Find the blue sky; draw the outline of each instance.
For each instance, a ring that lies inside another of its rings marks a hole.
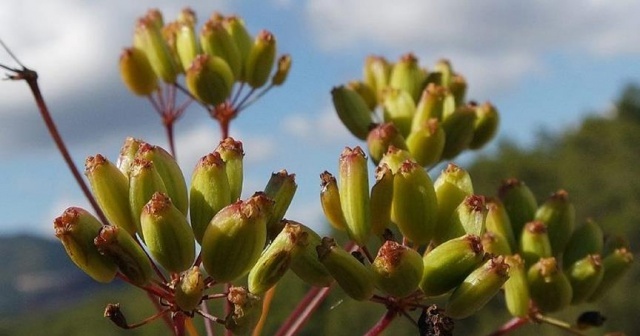
[[[639,1],[546,1],[516,2],[508,1],[336,0],[198,1],[184,2],[164,0],[94,2],[86,0],[17,1],[0,0],[0,36],[27,66],[39,71],[41,88],[77,163],[81,168],[86,156],[101,153],[114,160],[125,137],[134,136],[165,147],[166,143],[160,123],[146,100],[131,96],[120,81],[116,63],[123,47],[130,46],[135,19],[151,8],[160,8],[169,21],[186,5],[196,9],[201,22],[214,11],[242,16],[253,34],[264,28],[277,35],[279,52],[293,55],[293,68],[288,82],[246,111],[232,124],[232,136],[244,142],[246,166],[245,196],[263,188],[272,172],[283,168],[295,174],[300,188],[287,217],[318,227],[323,222],[318,199],[320,173],[325,170],[336,172],[338,155],[344,146],[364,145],[344,130],[333,111],[329,92],[332,87],[361,77],[363,59],[370,54],[380,54],[393,61],[406,52],[414,52],[428,69],[440,58],[450,58],[456,70],[466,76],[470,86],[468,98],[495,103],[502,115],[500,135],[528,145],[540,129],[559,130],[577,124],[585,115],[608,109],[625,83],[640,81]],[[25,84],[1,81],[0,92],[0,234],[28,232],[52,236],[52,220],[70,205],[87,205],[47,135]],[[188,176],[198,158],[214,148],[219,138],[217,126],[195,104],[177,125],[179,161]],[[14,65],[5,53],[0,53],[0,63]]]

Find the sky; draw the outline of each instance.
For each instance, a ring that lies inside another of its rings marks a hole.
[[[575,126],[587,115],[609,110],[624,84],[640,81],[640,2],[628,0],[507,1],[341,0],[190,1],[151,0],[102,2],[85,0],[0,0],[0,37],[27,67],[38,71],[43,94],[78,166],[82,171],[85,157],[101,153],[114,161],[125,138],[130,135],[167,148],[163,127],[147,100],[131,95],[120,81],[117,65],[122,48],[131,45],[134,21],[152,7],[162,10],[166,21],[172,20],[184,6],[193,7],[202,23],[214,11],[243,17],[252,35],[265,28],[276,35],[279,54],[290,53],[294,62],[288,81],[241,114],[232,124],[231,136],[243,142],[246,155],[244,197],[264,188],[272,172],[284,169],[295,174],[299,189],[286,217],[320,229],[324,222],[319,201],[319,174],[326,170],[336,173],[338,156],[345,146],[365,145],[343,129],[331,105],[330,88],[361,77],[363,60],[372,53],[394,60],[411,51],[427,69],[444,57],[469,81],[468,97],[480,102],[491,101],[501,113],[500,137],[530,146],[541,129],[553,132]],[[52,220],[70,205],[89,208],[47,133],[26,84],[0,80],[0,234],[30,233],[53,237]],[[194,103],[176,126],[179,163],[188,177],[199,157],[213,150],[221,137],[217,125]],[[0,64],[17,66],[4,51],[0,51]]]

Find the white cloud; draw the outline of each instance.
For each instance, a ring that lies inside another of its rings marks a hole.
[[[284,117],[282,124],[282,130],[288,135],[308,142],[312,145],[325,145],[329,143],[344,143],[347,141],[351,141],[355,138],[345,129],[332,106],[326,106],[317,113],[311,115],[307,114],[291,114]]]

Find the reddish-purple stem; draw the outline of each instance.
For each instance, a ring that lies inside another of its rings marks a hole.
[[[368,336],[376,336],[383,332],[390,324],[396,316],[398,316],[396,310],[392,309],[388,309],[387,311],[373,327],[365,334],[363,335]]]
[[[514,318],[508,321],[504,324],[497,330],[487,336],[497,336],[506,335],[523,326],[529,323],[530,321],[529,319],[525,318],[518,317],[514,317]]]
[[[313,312],[317,309],[320,304],[330,293],[331,287],[323,287],[321,288],[315,287],[310,289],[306,295],[298,304],[278,330],[275,335],[278,336],[287,336],[296,335],[308,320]]]

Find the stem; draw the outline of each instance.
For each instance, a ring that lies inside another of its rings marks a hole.
[[[574,335],[584,336],[585,334],[574,328],[568,323],[551,317],[545,316],[541,314],[536,314],[534,317],[537,322],[547,323],[548,324],[556,327],[566,331]]]
[[[173,319],[173,330],[175,335],[178,336],[184,336],[185,332],[185,315],[180,312],[178,312],[174,314]]]
[[[395,317],[397,316],[397,312],[393,309],[388,309],[387,311],[373,327],[365,334],[363,335],[370,336],[377,336],[387,328]]]
[[[194,323],[192,318],[189,317],[185,319],[185,326],[187,331],[190,336],[199,336],[199,333],[195,327]],[[207,321],[206,318],[205,321]]]
[[[171,310],[169,308],[165,308],[167,309],[162,310],[155,314],[139,322],[134,324],[128,325],[126,329],[133,329],[141,326],[153,321],[154,320],[161,316],[165,317],[165,322],[169,316],[165,315]]]
[[[506,335],[527,324],[531,322],[528,318],[516,317],[515,317],[508,321],[504,324],[497,330],[488,335],[489,336],[499,336]]]
[[[224,312],[226,317],[230,316],[230,315],[234,308],[232,303],[228,300],[224,300]],[[232,285],[231,283],[227,283],[224,285],[225,289],[225,293],[229,293],[230,289]],[[228,336],[232,336],[232,334],[231,330],[227,329],[225,329],[225,335]]]
[[[170,149],[171,154],[177,161],[177,155],[175,146],[174,135],[174,120],[167,120],[167,122],[163,122],[166,131],[167,139]],[[164,120],[169,119],[171,118],[167,118]]]
[[[329,294],[332,287],[321,287],[323,288],[313,287],[307,294],[298,304],[294,310],[284,322],[275,334],[277,336],[287,336],[296,335],[298,332],[310,317],[313,312],[318,308],[320,304]]]
[[[214,334],[212,323],[211,319],[206,318],[205,317],[204,322],[206,333],[209,336],[213,336]],[[209,315],[209,311],[207,303],[204,299],[200,304],[200,308],[203,313]]]
[[[269,311],[275,292],[277,285],[272,286],[264,296],[263,301],[262,313],[258,322],[256,326],[253,331],[252,336],[257,336],[261,335],[265,325]]]

